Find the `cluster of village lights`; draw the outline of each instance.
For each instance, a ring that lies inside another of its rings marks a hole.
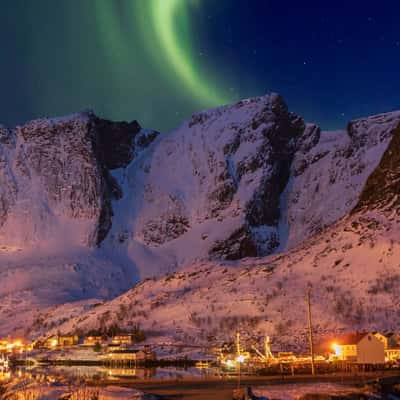
[[[2,343],[0,343],[0,351],[2,350],[8,352],[13,352],[18,351],[22,353],[24,350],[25,345],[24,344],[22,340],[16,339],[18,340],[10,341],[5,341]]]
[[[241,354],[236,357],[236,358],[232,359],[228,359],[222,362],[224,363],[226,367],[231,368],[240,367],[241,364],[245,363],[246,359],[249,358],[248,356]],[[343,355],[343,351],[342,346],[335,342],[331,343],[331,348],[333,352],[333,357],[339,358],[340,359]]]

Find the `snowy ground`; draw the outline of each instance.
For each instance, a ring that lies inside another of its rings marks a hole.
[[[359,393],[361,389],[353,387],[347,387],[342,385],[331,383],[311,383],[309,384],[299,384],[277,385],[273,385],[262,387],[257,387],[253,389],[254,394],[261,397],[262,396],[272,399],[287,400],[295,400],[306,394],[337,395],[335,396],[343,395],[347,395],[351,393]]]

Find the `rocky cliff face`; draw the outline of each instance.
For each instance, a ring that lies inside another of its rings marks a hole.
[[[382,157],[389,145],[394,146],[395,131],[400,119],[399,113],[389,113],[350,122],[346,130],[333,132],[320,132],[316,126],[308,126],[300,142],[291,167],[291,176],[287,187],[282,198],[285,217],[282,223],[282,241],[286,245],[280,249],[292,248],[300,244],[307,238],[319,233],[341,218],[347,215],[358,203],[367,181],[378,166]]]
[[[352,212],[355,213],[377,210],[383,212],[387,215],[390,215],[391,219],[397,219],[400,213],[400,201],[399,197],[400,191],[400,151],[400,124],[393,130],[393,137],[382,158],[378,166],[369,177],[363,190],[356,206]]]
[[[110,174],[111,169],[127,166],[132,160],[135,153],[142,145],[139,138],[144,136],[138,123],[113,123],[100,119],[89,113],[82,113],[65,118],[36,120],[12,130],[0,129],[0,180],[1,184],[0,201],[0,241],[2,245],[18,247],[23,249],[35,244],[58,238],[62,241],[85,244],[91,246],[100,244],[107,234],[112,224],[112,213],[111,200],[121,197],[122,193],[117,183]]]
[[[134,265],[118,262],[98,248],[112,227],[113,201],[122,197],[122,190],[109,171],[127,166],[136,157],[156,138],[157,132],[141,129],[138,123],[112,122],[100,119],[88,111],[64,118],[35,120],[12,130],[0,126],[0,280],[2,284],[0,290],[0,332],[16,330],[22,333],[35,311],[55,304],[88,299],[111,298],[126,290],[139,279]]]
[[[236,104],[198,113],[176,130],[164,135],[138,161],[116,176],[126,196],[118,205],[110,240],[119,241],[122,236],[129,256],[139,266],[141,261],[138,257],[138,247],[145,247],[158,261],[152,261],[152,265],[159,263],[163,271],[183,265],[196,258],[220,258],[233,260],[245,257],[269,254],[279,246],[280,240],[278,229],[281,212],[280,196],[287,184],[290,173],[290,167],[305,126],[302,118],[290,112],[280,95],[273,94],[243,101]],[[144,276],[152,276],[154,270],[147,272],[143,265]]]

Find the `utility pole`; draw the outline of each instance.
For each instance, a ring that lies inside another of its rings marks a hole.
[[[238,358],[241,354],[240,336],[240,335],[239,331],[237,331],[236,336],[236,348],[237,356]]]
[[[237,388],[238,392],[240,390],[241,380],[241,358],[240,360],[241,354],[240,335],[239,331],[237,331],[236,338],[236,348],[237,354],[236,363],[238,367],[238,373]]]
[[[311,357],[311,372],[314,377],[315,373],[314,353],[313,334],[312,324],[311,303],[311,289],[310,286],[307,290],[307,299],[306,297],[307,303],[308,320],[309,336],[309,342]]]

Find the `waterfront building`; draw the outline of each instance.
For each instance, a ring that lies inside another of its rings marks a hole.
[[[331,347],[335,353],[333,357],[334,359],[361,364],[383,364],[385,361],[385,354],[384,343],[371,333],[356,333],[343,336],[335,340]]]
[[[95,335],[97,336],[90,336],[84,337],[83,342],[83,346],[93,347],[94,346],[98,344],[102,345],[103,344],[107,342],[107,341],[104,337],[100,335]]]
[[[387,349],[392,349],[400,347],[399,344],[399,339],[397,334],[393,332],[387,333],[383,333],[377,332],[373,334],[384,344],[384,348]]]
[[[133,338],[133,336],[129,334],[126,334],[122,335],[117,335],[112,338],[112,344],[116,345],[125,346],[129,346],[133,344],[134,343]]]

